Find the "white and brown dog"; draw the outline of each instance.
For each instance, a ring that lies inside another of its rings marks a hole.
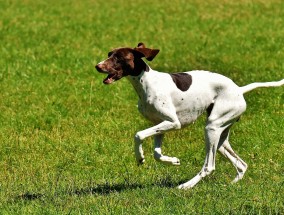
[[[203,112],[207,112],[208,117],[205,128],[206,156],[204,165],[200,172],[193,178],[187,182],[179,186],[180,189],[192,188],[204,177],[210,174],[215,168],[215,159],[217,148],[222,155],[229,159],[235,167],[237,171],[237,175],[233,182],[236,182],[242,178],[247,168],[247,164],[235,153],[229,143],[229,131],[232,125],[239,119],[241,115],[246,109],[246,103],[244,99],[243,94],[259,87],[275,87],[284,85],[284,79],[276,82],[254,83],[241,87],[237,86],[233,81],[222,75],[205,71],[194,71],[169,74],[156,71],[151,69],[142,59],[144,57],[151,62],[160,50],[146,48],[143,43],[139,43],[136,48],[118,48],[108,53],[108,58],[95,66],[99,72],[108,74],[107,78],[102,81],[106,84],[110,84],[126,76],[127,76],[139,96],[138,108],[142,115],[154,123],[154,126],[136,133],[135,138],[135,153],[138,164],[143,164],[145,160],[143,155],[142,144],[143,140],[148,137],[154,136],[154,158],[158,161],[168,164],[176,165],[180,165],[179,158],[162,155],[161,148],[164,133],[171,130],[182,128],[195,121]]]

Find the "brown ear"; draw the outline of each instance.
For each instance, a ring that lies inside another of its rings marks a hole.
[[[142,56],[140,57],[145,57],[148,61],[152,61],[159,52],[159,50],[157,49],[150,49],[145,47],[144,43],[139,43],[137,47],[133,49],[136,51]]]
[[[145,44],[143,42],[139,42],[141,43],[138,43],[137,48],[146,48]]]

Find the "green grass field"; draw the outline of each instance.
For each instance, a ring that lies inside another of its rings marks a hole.
[[[159,48],[161,52],[150,65],[155,70],[173,72],[197,69],[215,71],[230,77],[239,85],[245,85],[251,82],[281,80],[284,76],[284,2],[280,0],[199,1],[195,0],[148,1],[96,0],[8,0],[0,0],[0,214],[284,214],[284,97],[283,88],[258,89],[246,95],[248,107],[240,122],[233,127],[231,134],[231,144],[238,154],[248,163],[249,167],[243,180],[233,185],[229,184],[235,175],[234,166],[217,154],[216,171],[191,190],[183,191],[176,189],[177,185],[190,179],[202,168],[205,155],[203,136],[205,115],[196,123],[183,130],[167,133],[163,147],[164,153],[181,159],[181,167],[165,166],[154,161],[152,139],[147,139],[144,144],[146,163],[141,167],[137,167],[133,151],[133,137],[136,132],[151,125],[138,114],[136,94],[126,79],[109,86],[101,84],[105,76],[95,72],[94,65],[105,58],[110,49],[122,46],[134,47],[141,41],[150,47]]]

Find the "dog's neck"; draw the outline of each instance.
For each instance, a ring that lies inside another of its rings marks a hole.
[[[140,99],[145,96],[145,94],[147,86],[147,75],[152,72],[152,70],[145,62],[145,68],[141,69],[139,75],[135,76],[130,75],[128,76],[127,77],[130,82],[134,88]]]

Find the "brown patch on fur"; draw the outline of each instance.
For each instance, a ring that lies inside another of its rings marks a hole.
[[[184,73],[172,73],[174,74],[170,74],[171,78],[172,78],[174,83],[176,84],[177,88],[181,90],[182,91],[187,91],[190,87],[192,83],[192,76],[190,74]]]

